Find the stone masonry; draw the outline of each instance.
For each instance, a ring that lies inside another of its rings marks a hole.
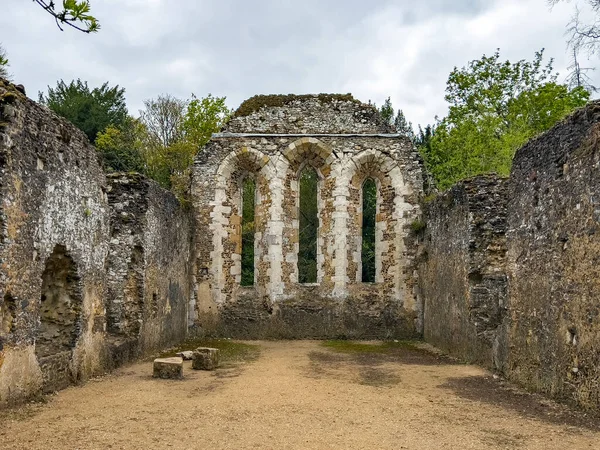
[[[274,97],[256,97],[243,104],[223,132],[216,135],[199,155],[194,166],[192,193],[196,219],[196,304],[191,317],[199,332],[248,337],[324,337],[331,336],[370,337],[415,336],[419,330],[419,308],[414,286],[413,262],[416,251],[416,238],[410,230],[411,223],[420,217],[419,201],[422,193],[422,171],[420,159],[409,140],[393,134],[373,107],[344,96],[300,96],[269,103]],[[306,165],[313,167],[320,177],[318,195],[319,217],[317,271],[317,284],[298,284],[298,236],[299,174]],[[361,187],[366,178],[373,178],[378,186],[376,238],[376,284],[361,283]],[[256,180],[255,241],[255,283],[253,287],[241,287],[241,184],[248,175]],[[258,106],[246,114],[249,104]]]
[[[132,176],[112,176],[107,180],[94,149],[81,131],[43,107],[28,99],[10,84],[0,78],[0,405],[16,402],[43,392],[53,391],[102,373],[122,363],[163,346],[179,342],[185,336],[191,278],[191,217],[172,195],[151,182]]]

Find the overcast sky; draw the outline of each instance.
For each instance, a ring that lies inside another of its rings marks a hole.
[[[14,81],[25,85],[29,96],[37,99],[37,92],[61,79],[68,81],[81,77],[95,87],[106,81],[125,87],[130,112],[136,116],[144,99],[167,93],[187,99],[191,94],[227,96],[230,107],[236,107],[245,99],[255,94],[290,93],[350,92],[360,100],[381,103],[390,95],[395,108],[401,107],[414,125],[431,123],[436,115],[443,116],[447,112],[444,97],[445,84],[450,71],[499,48],[504,59],[532,59],[535,51],[546,48],[546,56],[555,58],[555,67],[564,79],[569,61],[564,32],[574,4],[563,3],[550,10],[545,0],[217,0],[91,0],[92,8],[102,27],[98,34],[88,35],[70,29],[60,32],[50,16],[30,0],[1,0],[0,41],[8,54]],[[598,60],[584,61],[583,65],[597,66]],[[593,73],[596,84],[600,86],[600,74]]]

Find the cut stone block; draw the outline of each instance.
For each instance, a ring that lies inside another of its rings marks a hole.
[[[180,357],[185,361],[194,359],[193,358],[193,351],[184,351],[177,353],[176,356]]]
[[[172,357],[170,358],[158,358],[154,360],[153,371],[153,378],[170,379],[183,379],[183,359],[180,357]]]
[[[219,350],[215,348],[205,348],[201,347],[196,349],[193,354],[192,368],[196,370],[213,370],[217,368],[219,364]]]

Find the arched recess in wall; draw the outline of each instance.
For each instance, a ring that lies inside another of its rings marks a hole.
[[[143,318],[144,304],[143,292],[144,268],[144,252],[142,246],[134,246],[131,253],[126,275],[123,281],[123,288],[122,293],[114,298],[109,299],[109,307],[107,313],[107,330],[110,334],[122,337],[138,338],[141,327]]]
[[[244,234],[243,226],[244,218],[244,193],[249,195],[253,184],[255,194],[253,207],[252,224],[246,223],[246,228],[254,228],[253,247],[254,280],[260,285],[266,275],[266,269],[259,264],[260,256],[256,243],[260,241],[266,225],[266,209],[262,199],[270,197],[267,176],[263,173],[269,160],[262,152],[243,146],[240,150],[232,152],[225,158],[217,170],[216,179],[215,198],[213,202],[213,220],[210,226],[213,236],[213,249],[211,256],[214,283],[213,288],[217,301],[224,301],[223,292],[231,293],[235,286],[242,285],[242,262],[243,256]],[[244,281],[250,278],[248,271]],[[246,241],[251,240],[246,232]]]
[[[0,302],[0,352],[5,344],[9,341],[13,332],[14,332],[17,315],[17,308],[15,300],[8,291]]]
[[[348,251],[348,261],[347,276],[357,282],[363,281],[363,240],[363,190],[366,181],[370,179],[374,181],[376,188],[376,206],[374,240],[374,263],[375,268],[374,281],[378,283],[384,283],[384,290],[398,293],[400,288],[400,281],[402,270],[400,266],[404,227],[403,208],[405,186],[401,171],[396,161],[378,150],[366,150],[352,157],[349,176],[349,201],[348,212],[350,219],[348,226],[348,235],[357,237],[351,245]]]
[[[82,292],[80,281],[74,261],[63,245],[57,245],[47,260],[42,276],[42,282],[40,304],[40,325],[36,333],[35,346],[35,353],[38,359],[72,350],[75,346],[81,327]]]
[[[328,253],[333,244],[332,240],[333,188],[336,182],[331,176],[331,166],[337,158],[326,144],[315,138],[302,138],[289,145],[284,154],[289,164],[284,186],[284,217],[288,217],[283,232],[283,277],[284,281],[306,283],[327,283],[332,281],[334,275],[333,256]]]

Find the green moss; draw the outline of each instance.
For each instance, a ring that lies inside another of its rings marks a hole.
[[[415,233],[419,233],[423,231],[426,227],[426,223],[424,220],[420,219],[415,219],[410,225],[411,230]]]
[[[329,103],[335,101],[350,101],[361,104],[349,93],[347,94],[326,94],[310,95],[312,94],[300,95],[289,94],[285,95],[256,95],[244,101],[234,113],[232,117],[241,117],[250,115],[264,107],[281,107],[294,101],[300,100],[301,101],[308,100],[316,97],[323,103]]]
[[[433,193],[435,194],[430,194],[424,197],[423,201],[425,204],[429,204],[433,202],[437,198],[437,194]]]
[[[399,348],[415,348],[414,343],[410,341],[389,341],[374,343],[373,344],[369,343],[343,340],[330,340],[321,342],[322,346],[339,353],[355,354],[366,353],[385,354]]]
[[[257,345],[248,344],[227,339],[189,339],[176,348],[170,349],[160,354],[159,357],[169,357],[174,356],[178,353],[184,351],[192,351],[199,347],[205,347],[216,348],[220,350],[220,359],[221,363],[233,363],[256,360],[260,354],[260,347]]]

